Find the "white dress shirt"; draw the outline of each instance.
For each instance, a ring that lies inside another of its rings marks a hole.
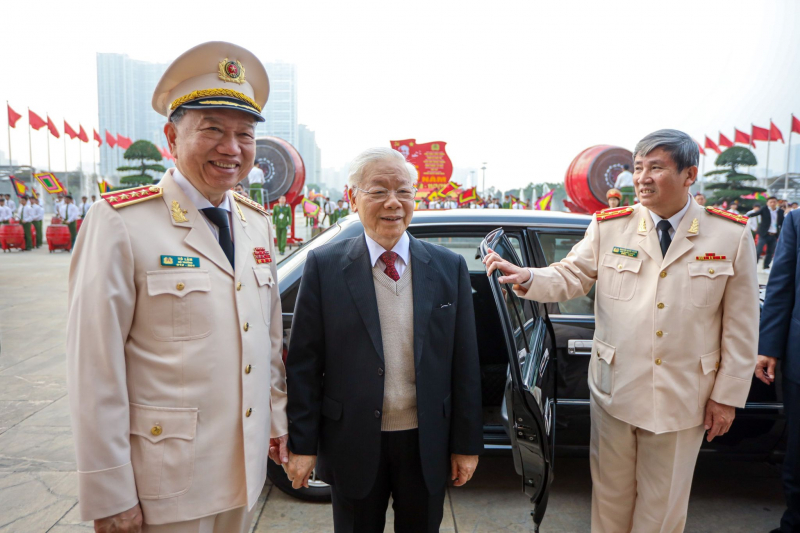
[[[0,207],[0,222],[4,222],[9,221],[12,215],[12,213],[11,209],[4,205]]]
[[[75,204],[71,203],[65,205],[65,223],[68,224],[77,221],[80,215],[80,210]]]
[[[615,184],[615,188],[620,189],[624,187],[634,187],[633,178],[633,174],[627,170],[623,170],[617,177]]]
[[[667,219],[671,226],[669,230],[669,235],[671,238],[675,236],[675,231],[684,216],[688,210],[692,198],[689,196],[685,205],[680,211],[668,219]],[[656,229],[659,242],[661,238],[661,230],[658,230],[658,223],[663,219],[657,215],[651,210],[648,209]]]
[[[263,184],[265,177],[264,173],[261,169],[257,167],[253,167],[248,174],[248,181],[250,185],[255,184],[253,183]]]
[[[6,202],[6,206],[12,210],[12,212],[15,211],[16,207],[16,205],[14,201],[10,199],[9,198]]]
[[[185,194],[198,210],[211,207],[217,207],[226,211],[228,216],[229,228],[231,232],[231,239],[233,239],[232,226],[232,217],[230,201],[227,194],[224,195],[222,203],[218,206],[215,206],[195,188],[188,179],[180,174],[177,168],[172,169],[174,180]],[[216,240],[219,240],[219,228],[209,220],[201,210],[200,213],[203,217]]]
[[[768,233],[778,233],[777,222],[778,212],[778,208],[774,209],[767,208],[770,214],[771,218],[770,227],[769,225]]]
[[[399,276],[402,276],[410,260],[410,239],[405,231],[402,236],[392,249],[392,251],[399,255],[395,262],[395,268]],[[380,260],[380,256],[387,251],[379,244],[365,233],[365,237],[370,257],[372,267],[374,268],[377,262],[380,264],[381,270],[385,270],[385,264]]]
[[[34,220],[37,221],[42,221],[44,216],[44,209],[41,204],[35,204],[33,207],[35,212],[34,216]]]

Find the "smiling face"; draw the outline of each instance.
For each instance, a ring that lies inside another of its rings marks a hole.
[[[351,189],[350,193],[352,201],[353,210],[358,213],[367,235],[377,242],[387,250],[391,250],[403,235],[410,223],[414,213],[414,199],[400,202],[394,193],[382,201],[373,199],[362,191]],[[396,191],[413,187],[408,171],[404,163],[387,159],[375,162],[366,167],[359,188],[368,191],[380,188]]]
[[[636,195],[641,204],[663,218],[669,218],[681,210],[686,204],[689,187],[693,184],[697,176],[697,166],[688,167],[679,172],[676,164],[669,152],[661,148],[656,148],[645,156],[637,154],[634,163],[634,184]]]
[[[255,154],[255,122],[253,117],[245,112],[227,109],[213,109],[193,110],[187,111],[177,124],[170,122],[165,126],[165,132],[178,169],[212,204],[217,205],[222,201],[225,192],[247,176],[253,165]]]

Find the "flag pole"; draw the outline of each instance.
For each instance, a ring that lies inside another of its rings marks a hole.
[[[766,164],[766,170],[765,183],[768,187],[769,171],[769,159],[770,155],[771,133],[771,126],[772,122],[770,117],[770,128],[768,134],[768,144]]]
[[[12,171],[13,173],[12,153],[11,149],[10,124],[10,120],[8,120],[7,123],[8,137],[9,159],[9,166],[12,166]],[[8,99],[7,102],[7,112],[9,107]]]
[[[793,121],[794,117],[792,113],[791,115],[789,133],[787,144],[787,160],[785,177],[784,190],[784,199],[788,200],[789,188],[789,175],[791,148],[791,138],[793,130]]]
[[[30,110],[28,106],[29,118],[29,122],[28,120],[29,125],[28,129],[29,137],[29,152],[30,166],[33,170],[32,152],[31,135],[30,114]]]
[[[705,175],[705,167],[706,155],[703,155],[702,158],[701,168],[700,189],[700,193],[704,195]]]
[[[47,143],[48,165],[48,172],[52,171],[51,170],[51,164],[50,151],[49,138],[51,134],[52,133],[48,130],[50,129],[50,124],[49,113],[46,114],[48,121],[48,128]]]

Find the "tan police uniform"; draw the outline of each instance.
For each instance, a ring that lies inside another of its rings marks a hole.
[[[269,438],[287,434],[285,373],[282,357],[283,328],[271,224],[264,208],[228,190],[224,204],[230,208],[229,225],[234,247],[233,267],[208,222],[169,170],[157,185],[107,193],[87,214],[73,254],[69,282],[69,319],[67,339],[68,386],[77,459],[81,520],[91,520],[111,516],[141,503],[146,532],[246,531],[266,477]],[[209,68],[214,75],[232,61],[241,62],[254,75],[262,65],[248,51],[226,43],[206,43],[199,54],[188,53],[193,65],[178,64],[184,75]],[[258,95],[261,89],[237,85],[234,90]],[[196,84],[189,83],[178,90],[198,91]],[[264,104],[266,93],[252,97]],[[164,77],[175,74],[171,66]]]
[[[704,433],[705,406],[709,398],[729,406],[744,407],[756,361],[759,309],[753,240],[743,218],[720,210],[703,209],[692,198],[666,253],[663,257],[657,232],[651,213],[643,206],[608,209],[596,214],[584,237],[561,262],[535,270],[528,291],[517,291],[522,297],[543,302],[558,302],[585,295],[596,282],[595,318],[596,325],[588,379],[591,392],[591,466],[593,482],[592,532],[680,532],[684,528],[693,471]]]

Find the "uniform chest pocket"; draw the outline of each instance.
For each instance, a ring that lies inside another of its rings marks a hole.
[[[270,265],[264,266],[254,266],[253,268],[262,309],[263,318],[266,325],[270,325],[271,311],[271,306],[272,292],[275,285],[275,282]]]
[[[212,322],[209,311],[211,305],[209,293],[211,288],[210,276],[207,270],[193,270],[174,271],[151,271],[147,273],[148,313],[151,326],[155,339],[166,341],[180,341],[202,338],[210,335]]]
[[[697,261],[687,263],[691,282],[691,294],[693,306],[702,307],[706,307],[719,306],[728,280],[734,273],[733,265],[731,261]]]
[[[635,258],[610,253],[606,253],[601,262],[602,269],[601,276],[598,283],[598,289],[603,296],[613,299],[622,300],[630,300],[633,296],[635,292],[641,266],[643,260]]]

